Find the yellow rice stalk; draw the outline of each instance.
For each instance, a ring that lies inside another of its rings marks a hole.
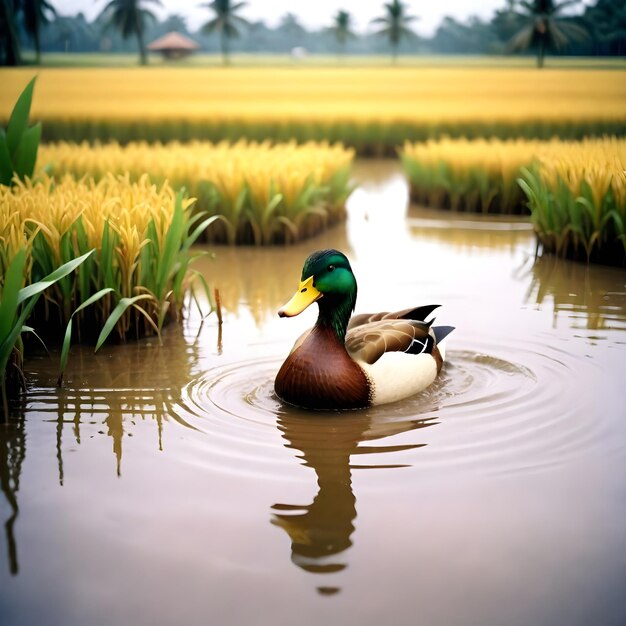
[[[167,183],[157,186],[145,174],[132,183],[129,176],[116,176],[109,174],[98,181],[88,178],[75,179],[68,175],[56,180],[46,175],[35,182],[28,180],[10,187],[0,186],[0,252],[9,260],[23,242],[29,242],[29,268],[36,266],[41,275],[91,249],[96,248],[95,256],[79,270],[78,277],[62,281],[46,293],[46,320],[51,304],[59,310],[59,322],[67,322],[70,312],[92,295],[104,288],[115,290],[88,310],[98,331],[117,300],[150,294],[132,306],[116,325],[118,335],[123,339],[133,326],[141,334],[156,329],[169,305],[170,298],[154,293],[152,269],[160,262],[158,249],[162,249],[176,209],[176,193]],[[182,294],[172,296],[174,307],[172,313],[176,314],[182,305]],[[188,217],[193,199],[182,202],[182,211]],[[151,243],[151,255],[142,255],[142,250]],[[151,240],[149,233],[152,227],[154,233]]]
[[[606,137],[601,139],[587,139],[581,142],[550,143],[538,153],[536,166],[524,169],[521,184],[527,196],[535,229],[545,249],[577,259],[593,260],[616,265],[626,265],[626,139]]]
[[[402,154],[408,158],[433,166],[443,162],[452,170],[461,172],[476,167],[493,175],[509,178],[517,176],[520,167],[533,161],[538,151],[546,143],[541,141],[518,139],[510,140],[488,139],[477,139],[473,140],[444,138],[439,140],[432,140],[422,143],[405,143]]]
[[[408,123],[425,124],[531,122],[546,120],[625,120],[626,81],[623,70],[573,69],[549,69],[538,73],[534,68],[486,67],[412,67],[280,68],[272,67],[234,67],[225,72],[220,68],[41,68],[38,73],[37,95],[33,104],[33,116],[45,122],[59,120],[164,124],[183,120],[192,123],[229,123],[235,121],[264,124],[273,122],[310,123]],[[16,95],[32,76],[32,69],[1,70],[0,112],[9,111]]]
[[[538,140],[460,139],[446,138],[419,143],[406,142],[400,154],[411,185],[411,194],[415,201],[433,206],[476,212],[520,213],[524,211],[523,196],[516,183],[521,168],[533,162],[544,143]]]
[[[133,181],[148,172],[152,180],[167,181],[175,188],[183,187],[198,199],[198,207],[214,214],[221,214],[233,233],[240,231],[245,224],[251,224],[258,236],[254,239],[256,243],[272,243],[280,234],[286,221],[302,236],[306,236],[304,216],[313,210],[332,222],[342,216],[348,188],[347,174],[355,152],[338,144],[311,142],[299,145],[294,142],[273,145],[268,142],[258,143],[241,141],[234,144],[223,142],[215,144],[204,142],[153,144],[138,142],[122,146],[115,142],[97,145],[62,143],[40,146],[38,167],[50,164],[55,174],[89,175],[99,178],[109,173],[129,175]],[[275,197],[271,211],[265,211]]]
[[[401,156],[411,183],[413,197],[419,201],[455,209],[510,212],[517,212],[521,206],[528,205],[539,237],[547,249],[578,258],[595,258],[609,263],[622,264],[626,241],[626,138],[604,137],[578,141],[480,140],[452,139],[405,145]]]
[[[583,192],[583,182],[591,187],[595,206],[600,206],[604,197],[609,189],[615,194],[618,206],[626,207],[626,140],[614,137],[605,137],[601,139],[586,139],[579,142],[564,142],[554,141],[541,146],[537,154],[543,179],[551,186],[556,186],[558,180],[563,181],[574,195],[580,196]]]

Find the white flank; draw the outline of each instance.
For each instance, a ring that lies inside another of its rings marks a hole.
[[[435,359],[429,354],[409,354],[402,352],[387,352],[373,366],[362,362],[358,362],[371,382],[373,394],[372,405],[382,404],[396,401],[418,393],[428,387],[435,379],[437,375],[437,369]]]

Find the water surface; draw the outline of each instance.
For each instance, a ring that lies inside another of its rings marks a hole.
[[[5,538],[0,550],[0,623],[9,625],[210,624],[333,624],[620,625],[626,622],[626,483],[626,418],[624,380],[626,361],[626,277],[623,271],[535,257],[535,237],[526,222],[446,214],[408,206],[406,185],[395,163],[358,162],[355,174],[362,184],[350,199],[348,224],[293,248],[223,249],[200,266],[210,283],[220,289],[224,311],[224,327],[192,310],[183,328],[168,327],[161,347],[156,340],[105,348],[95,357],[89,348],[74,348],[63,390],[54,388],[57,359],[42,356],[28,360],[29,391],[15,407],[10,424],[0,427],[0,506]],[[284,406],[272,393],[273,377],[296,337],[315,320],[314,306],[295,319],[278,319],[276,311],[297,286],[302,262],[311,250],[333,246],[348,253],[359,283],[358,311],[388,310],[439,302],[438,323],[455,325],[442,377],[425,393],[400,403],[364,411],[313,414]]]

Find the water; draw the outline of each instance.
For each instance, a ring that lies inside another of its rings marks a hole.
[[[0,549],[0,623],[12,626],[91,624],[333,624],[620,625],[626,622],[626,483],[626,417],[624,383],[626,359],[626,276],[622,270],[535,258],[534,236],[525,221],[456,217],[407,206],[407,189],[395,163],[359,162],[355,174],[363,183],[350,199],[348,224],[294,248],[217,250],[217,259],[203,261],[202,271],[221,291],[225,322],[220,332],[214,316],[203,322],[195,310],[182,328],[167,328],[161,348],[155,340],[104,349],[95,357],[89,348],[74,349],[62,391],[55,388],[56,356],[28,360],[30,387],[9,426],[0,428],[0,511],[6,540]],[[294,319],[279,319],[275,312],[297,286],[302,262],[311,250],[333,246],[349,254],[359,283],[358,311],[392,310],[431,302],[442,303],[437,322],[455,325],[441,378],[424,394],[399,403],[364,411],[313,414],[283,406],[272,394],[273,377],[296,337],[315,321],[314,307]]]

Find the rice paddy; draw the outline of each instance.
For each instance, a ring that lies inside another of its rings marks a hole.
[[[318,140],[341,141],[363,154],[389,154],[404,142],[442,136],[549,138],[554,135],[571,138],[608,133],[623,134],[626,130],[626,83],[624,70],[578,69],[548,69],[542,73],[526,67],[427,67],[235,67],[226,72],[221,68],[47,68],[41,70],[32,114],[43,121],[45,140],[133,141],[210,140]],[[0,111],[6,111],[30,77],[30,70],[3,70]]]
[[[565,142],[560,146],[553,144],[539,154],[535,164],[523,169],[519,183],[526,195],[536,233],[545,250],[563,256],[586,261],[593,260],[626,267],[626,139],[605,138],[596,140],[589,139],[579,143]]]
[[[471,212],[517,214],[527,212],[523,194],[517,183],[522,167],[532,163],[544,142],[528,140],[510,140],[506,141],[481,139],[473,140],[450,138],[419,143],[406,142],[399,154],[411,186],[411,195],[416,202],[439,208]]]
[[[224,69],[208,67],[100,68],[45,68],[40,71],[31,116],[43,123],[43,137],[58,141],[40,146],[33,178],[7,168],[0,186],[0,250],[2,305],[13,310],[12,320],[22,320],[2,365],[4,373],[11,358],[20,372],[22,323],[26,333],[38,325],[66,334],[60,368],[65,368],[71,338],[95,342],[98,349],[110,334],[118,340],[157,334],[168,320],[180,318],[190,282],[193,242],[264,245],[293,243],[312,236],[345,217],[345,202],[351,190],[350,169],[355,154],[400,154],[416,202],[457,211],[512,214],[529,212],[543,249],[565,256],[624,265],[626,246],[625,140],[614,138],[590,139],[585,136],[626,133],[624,69],[556,68],[541,72],[526,67],[442,66],[367,67],[247,67]],[[0,94],[0,121],[31,77],[30,70],[1,70],[4,88]],[[42,126],[27,127],[30,101],[21,107],[22,132],[32,134],[31,172]]]
[[[185,188],[197,201],[198,209],[219,217],[204,234],[204,240],[212,242],[245,243],[260,245],[299,241],[344,218],[345,200],[350,191],[349,177],[354,151],[339,145],[309,142],[303,145],[240,142],[235,144],[198,142],[161,144],[133,143],[123,146],[116,143],[91,145],[64,143],[41,146],[39,157],[39,167],[45,166],[56,175],[70,174],[78,178],[87,175],[100,179],[111,174],[127,174],[135,181],[149,171],[152,181],[168,181],[176,189]]]
[[[522,213],[529,209],[537,235],[546,251],[584,260],[593,259],[619,265],[626,263],[626,140],[613,137],[605,137],[577,142],[556,140],[548,141],[452,140],[432,141],[422,144],[406,144],[400,154],[411,185],[411,193],[415,200],[432,206],[472,212]]]
[[[0,281],[1,307],[14,302],[14,328],[21,329],[23,325],[55,338],[65,333],[61,370],[65,365],[72,334],[84,341],[94,341],[97,350],[111,334],[119,340],[160,334],[163,325],[171,320],[180,318],[191,275],[190,264],[194,257],[189,248],[212,219],[199,212],[192,214],[193,199],[185,199],[166,183],[156,186],[145,175],[132,183],[128,177],[109,174],[97,182],[89,178],[76,179],[66,176],[55,180],[45,175],[35,182],[28,180],[10,187],[0,185]],[[20,306],[34,290],[33,285],[44,285],[43,299]],[[70,268],[75,272],[57,276],[59,266]]]

